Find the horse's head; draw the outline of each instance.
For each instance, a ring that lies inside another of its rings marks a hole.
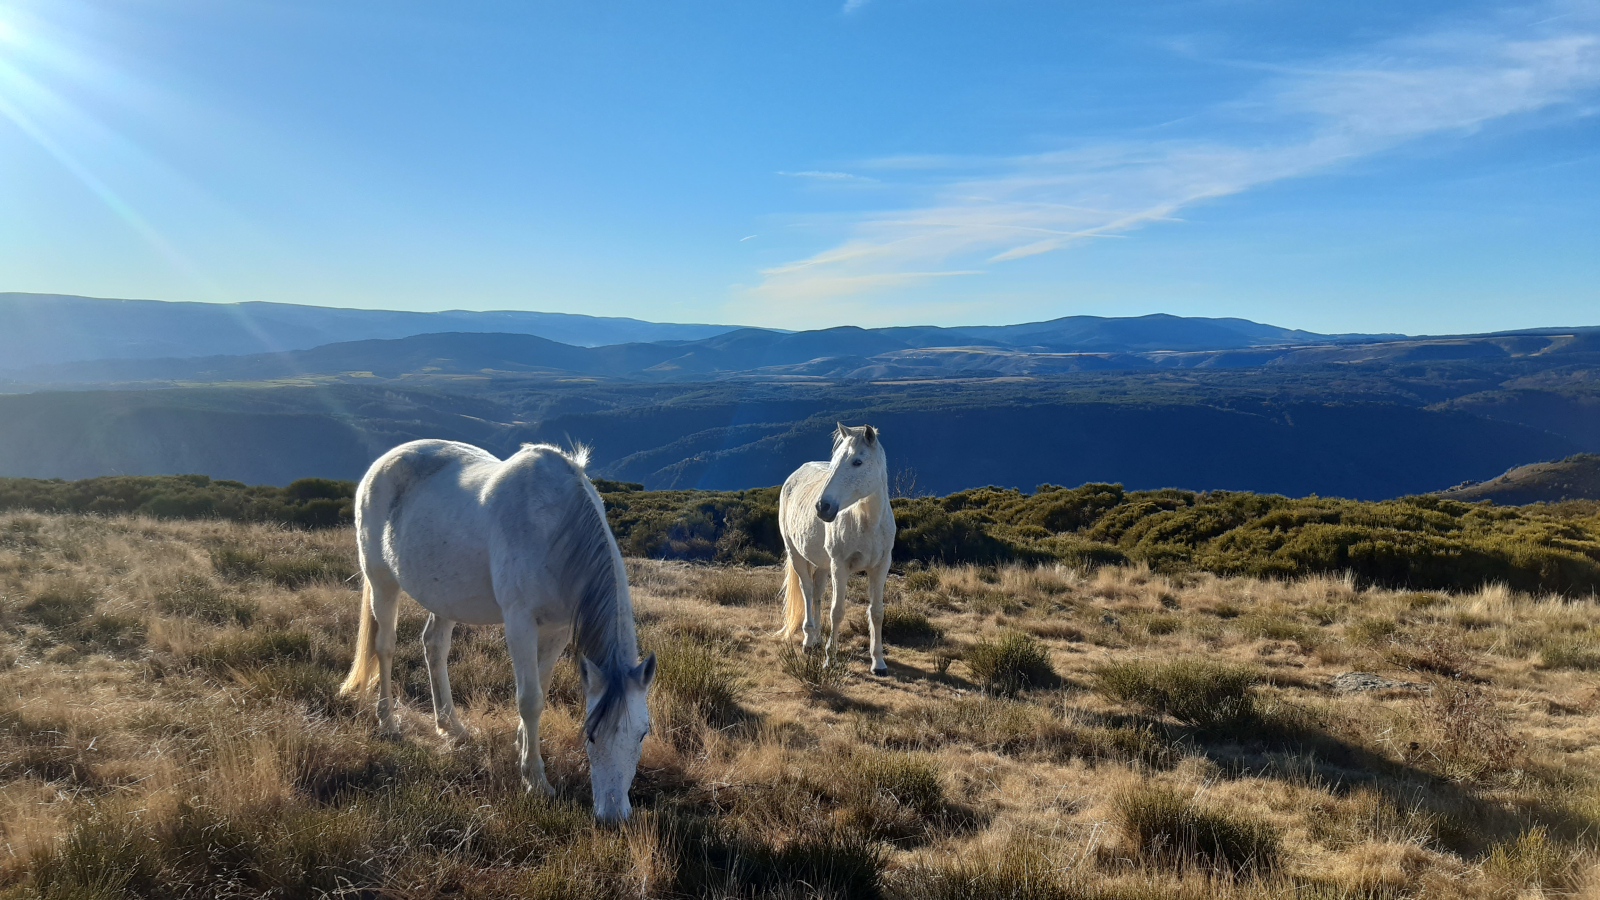
[[[829,476],[816,505],[817,516],[825,522],[833,522],[840,511],[885,487],[887,480],[886,459],[876,431],[870,424],[850,429],[839,422],[834,437],[834,451],[830,463]]]
[[[580,678],[586,698],[587,714],[584,727],[587,753],[589,758],[595,816],[602,821],[624,821],[632,814],[628,793],[638,766],[643,741],[650,727],[647,699],[648,690],[656,672],[656,656],[652,653],[631,669],[620,667],[612,673],[580,654]]]

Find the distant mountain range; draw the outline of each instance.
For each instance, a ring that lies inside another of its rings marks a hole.
[[[531,334],[577,346],[670,340],[695,340],[734,330],[734,326],[656,323],[627,318],[521,311],[472,311],[416,312],[331,308],[281,303],[253,302],[232,304],[91,298],[67,295],[0,293],[0,370],[88,360],[169,358],[250,354],[301,350],[335,342],[397,338],[437,332],[485,332]]]
[[[462,312],[410,313],[255,303],[237,305],[111,300],[63,296],[0,294],[0,375],[12,391],[45,385],[263,381],[310,375],[404,376],[521,373],[671,382],[745,377],[802,380],[1024,376],[1123,369],[1303,365],[1378,359],[1403,360],[1487,358],[1588,349],[1600,338],[1592,329],[1549,330],[1463,337],[1419,338],[1388,334],[1324,335],[1232,318],[1190,318],[1159,314],[1124,318],[1078,316],[1008,326],[862,328],[849,326],[798,332],[710,325],[674,325],[635,320],[533,312]]]
[[[1600,328],[1433,338],[1325,337],[1267,345],[1247,343],[1266,340],[1265,325],[1255,334],[1214,325],[1217,321],[1148,316],[1136,319],[1060,320],[1062,328],[998,335],[1040,343],[1024,346],[998,344],[994,335],[968,345],[953,343],[966,338],[963,329],[867,329],[844,327],[793,333],[744,328],[696,341],[667,341],[579,347],[532,335],[457,332],[329,344],[306,350],[193,358],[85,361],[32,367],[0,373],[0,389],[21,390],[41,386],[256,382],[308,376],[410,378],[456,375],[510,375],[579,376],[638,381],[675,382],[735,379],[810,381],[1039,376],[1065,373],[1162,368],[1211,368],[1290,367],[1380,361],[1392,363],[1569,355],[1600,350]],[[1161,342],[1159,334],[1173,342],[1188,341],[1190,348],[1144,349]],[[1230,342],[1241,346],[1193,350],[1192,344]],[[1104,350],[1069,349],[1073,340]]]
[[[659,487],[739,488],[778,484],[798,463],[823,456],[835,420],[881,427],[898,479],[910,492],[1107,480],[1136,488],[1235,489],[1372,498],[1436,491],[1467,479],[1488,479],[1518,464],[1600,450],[1600,328],[1554,328],[1469,336],[1321,335],[1236,319],[1071,317],[1021,326],[837,328],[798,332],[525,313],[374,313],[267,304],[226,307],[0,295],[0,388],[0,475],[52,477],[193,472],[257,483],[284,483],[306,475],[357,478],[371,460],[400,441],[426,437],[465,440],[504,455],[526,440],[593,443],[593,474]],[[173,346],[168,357],[65,360],[68,354],[151,352]],[[441,330],[345,340],[376,326]]]

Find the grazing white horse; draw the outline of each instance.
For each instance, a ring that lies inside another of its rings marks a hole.
[[[539,724],[552,669],[563,649],[575,638],[588,713],[584,724],[596,816],[604,820],[625,820],[631,812],[628,795],[648,728],[647,692],[656,671],[654,654],[640,662],[624,562],[604,516],[603,502],[585,474],[587,451],[564,452],[548,445],[526,445],[506,461],[463,443],[427,440],[401,444],[374,462],[360,483],[355,500],[357,538],[364,587],[355,659],[341,693],[365,695],[378,688],[377,713],[381,729],[394,731],[391,670],[401,589],[430,612],[422,636],[439,733],[455,739],[468,734],[453,705],[446,667],[454,624],[503,624],[515,675],[521,774],[526,788],[552,794],[538,746]]]
[[[824,585],[832,578],[831,630],[827,650],[830,661],[836,652],[845,614],[848,578],[863,571],[868,577],[872,670],[875,675],[887,675],[882,636],[883,596],[896,530],[889,496],[886,457],[876,430],[870,425],[850,429],[838,422],[831,461],[805,463],[785,480],[779,500],[779,522],[786,550],[785,625],[778,635],[787,638],[803,628],[803,647],[810,650],[821,641],[819,606]]]

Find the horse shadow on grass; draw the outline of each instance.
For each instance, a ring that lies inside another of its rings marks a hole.
[[[1587,825],[1545,802],[1510,805],[1481,796],[1469,782],[1457,782],[1425,767],[1426,750],[1411,742],[1401,760],[1379,753],[1339,735],[1313,718],[1264,714],[1248,717],[1229,725],[1204,728],[1166,725],[1168,739],[1185,753],[1211,760],[1226,778],[1267,778],[1320,787],[1341,798],[1363,789],[1373,792],[1399,815],[1419,812],[1430,842],[1440,848],[1469,858],[1483,855],[1495,844],[1512,838],[1533,826],[1545,826],[1551,834],[1575,838]]]

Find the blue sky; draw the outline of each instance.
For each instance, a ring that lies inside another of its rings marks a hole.
[[[0,289],[175,300],[256,300],[399,309],[530,309],[781,326],[1007,323],[1076,314],[1240,316],[1308,330],[1441,333],[1600,321],[1600,0],[1531,3],[1068,2],[867,0],[708,3],[119,0],[0,0]]]

